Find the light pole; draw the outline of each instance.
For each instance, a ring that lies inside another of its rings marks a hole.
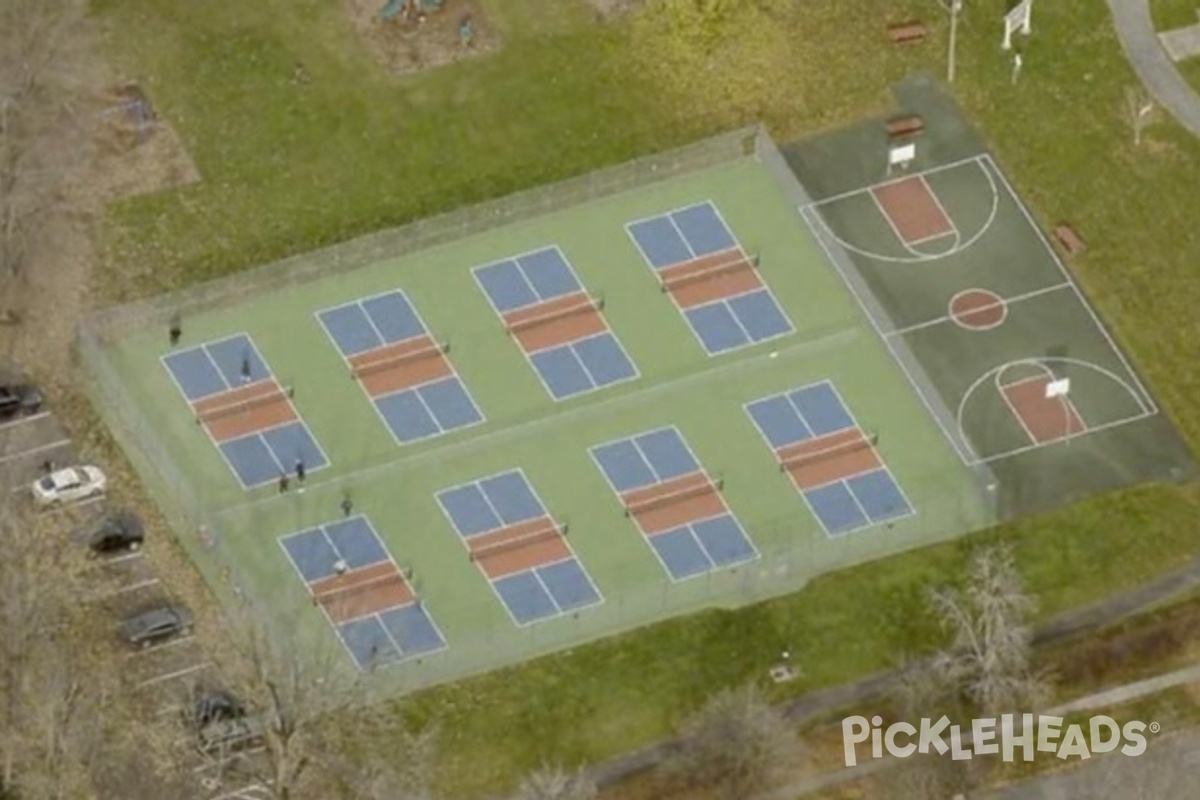
[[[949,10],[951,15],[950,26],[947,73],[947,81],[952,83],[955,77],[956,57],[957,19],[962,7],[962,0],[950,0]]]

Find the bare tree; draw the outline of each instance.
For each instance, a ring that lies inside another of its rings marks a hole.
[[[1150,121],[1154,107],[1153,100],[1144,87],[1139,84],[1127,86],[1123,98],[1124,114],[1131,127],[1134,145],[1139,147],[1143,132]]]
[[[396,722],[395,709],[371,695],[370,673],[359,673],[332,637],[321,637],[315,642],[293,634],[304,629],[293,620],[272,627],[247,604],[238,609],[229,627],[227,640],[216,653],[215,663],[222,680],[261,723],[265,748],[258,758],[226,753],[215,753],[222,769],[230,769],[269,788],[276,800],[329,796],[330,785],[337,785],[339,796],[364,800],[423,800],[428,797],[436,751],[434,730],[412,733]]]
[[[522,781],[514,800],[595,800],[598,794],[598,788],[594,782],[581,771],[569,771],[559,766],[545,765],[529,775]]]
[[[83,65],[88,48],[83,44],[90,30],[82,0],[4,0],[0,5],[0,297],[13,304],[33,252],[52,217],[68,209],[64,200],[64,179],[87,158],[84,127],[98,71]],[[12,307],[0,308],[0,315],[16,313]]]
[[[887,796],[893,800],[927,800],[931,798],[950,798],[970,791],[982,783],[983,763],[978,759],[956,761],[949,756],[933,751],[927,754],[915,753],[898,762],[886,775]],[[916,725],[918,720],[926,718],[937,719],[944,715],[955,723],[967,717],[955,690],[944,683],[936,672],[913,665],[906,668],[895,694],[900,719]]]
[[[771,784],[783,767],[803,755],[802,745],[794,729],[779,710],[769,704],[755,685],[749,685],[739,689],[722,691],[713,697],[682,726],[676,748],[668,762],[669,769],[689,785],[704,789],[716,800],[742,800]]]
[[[934,669],[951,685],[958,688],[983,712],[994,714],[1021,710],[1045,698],[1045,685],[1031,667],[1031,630],[1027,621],[1034,608],[1032,600],[1025,594],[1010,550],[1002,545],[981,550],[973,558],[965,590],[938,589],[931,593],[932,609],[941,624],[954,634],[950,646],[934,657]]]
[[[82,559],[78,551],[63,546],[63,518],[38,515],[18,502],[0,504],[0,671],[0,784],[25,797],[52,798],[76,797],[86,792],[91,780],[91,769],[106,749],[116,745],[122,714],[113,697],[119,688],[116,663],[87,615],[91,610],[80,606]]]

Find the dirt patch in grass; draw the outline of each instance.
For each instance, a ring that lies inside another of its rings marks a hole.
[[[102,123],[96,133],[96,149],[93,168],[94,178],[88,185],[96,200],[104,202],[123,197],[160,191],[198,181],[200,176],[181,139],[169,123],[156,114],[150,101],[135,84],[125,84],[113,90],[100,117]]]
[[[441,9],[407,19],[403,13],[385,21],[381,14],[388,0],[342,0],[343,7],[350,16],[353,27],[358,32],[377,61],[391,74],[401,75],[447,65],[465,58],[478,56],[499,49],[500,37],[485,15],[478,0],[445,0]],[[469,41],[464,40],[462,29],[465,20],[469,20],[472,32]]]
[[[630,13],[644,6],[646,0],[588,0],[589,5],[593,7],[600,18],[604,20],[609,20]]]

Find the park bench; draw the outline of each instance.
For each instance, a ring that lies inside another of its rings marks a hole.
[[[922,118],[917,115],[905,115],[907,116],[897,117],[890,120],[886,123],[886,128],[888,136],[894,138],[917,135],[923,132],[925,126]]]
[[[1073,256],[1086,250],[1086,244],[1071,226],[1065,223],[1061,223],[1053,229],[1053,236],[1069,256]]]
[[[895,44],[908,44],[921,42],[929,35],[929,29],[925,24],[917,21],[911,21],[903,23],[890,25],[888,29],[889,38]]]

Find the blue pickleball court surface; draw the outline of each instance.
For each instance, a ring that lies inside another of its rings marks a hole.
[[[880,466],[858,474],[844,476],[824,485],[804,488],[799,491],[829,537],[835,537],[912,515],[915,511],[892,474],[880,457]],[[823,381],[747,403],[745,408],[763,438],[780,459],[784,448],[861,428],[831,382]]]
[[[674,426],[645,432],[623,439],[592,446],[589,453],[615,493],[622,501],[632,493],[693,478],[705,473],[679,431]],[[726,506],[724,513],[692,520],[665,530],[641,531],[673,581],[678,581],[755,560],[760,555],[737,519]]]
[[[626,229],[648,265],[661,275],[704,258],[725,254],[734,260],[745,258],[744,252],[714,204],[707,201],[649,218],[628,223]],[[680,309],[708,355],[716,355],[790,334],[795,329],[768,287],[759,281],[759,289]]]
[[[599,333],[525,354],[549,394],[556,400],[563,400],[638,378],[638,370],[613,332],[607,329]],[[585,289],[569,262],[557,247],[547,247],[533,252],[474,268],[473,273],[476,281],[501,319],[510,314],[574,295],[586,296]]]
[[[436,498],[444,514],[455,531],[464,541],[493,534],[509,527],[543,519],[550,523],[549,513],[522,471],[511,470],[438,491]],[[602,595],[565,538],[564,543],[570,555],[566,558],[495,578],[485,575],[515,624],[522,626],[571,613],[602,602]]]
[[[423,604],[414,596],[413,601],[337,623],[330,619],[331,625],[360,669],[366,669],[420,657],[440,651],[447,646],[444,636]],[[314,584],[337,576],[339,561],[351,572],[390,563],[402,581],[404,576],[366,516],[360,515],[319,525],[281,537],[279,542],[296,571],[311,593],[315,593]]]
[[[272,382],[268,394],[277,395],[285,389],[274,376],[251,338],[246,334],[238,334],[228,338],[199,345],[167,354],[160,359],[196,415],[200,403],[206,408],[228,406],[229,413],[236,414],[245,405],[239,396],[263,382]],[[244,489],[250,489],[277,481],[281,474],[294,474],[297,462],[303,462],[306,472],[311,473],[326,467],[330,462],[297,411],[294,419],[282,424],[219,441],[203,426]],[[220,402],[223,394],[229,394],[228,404]]]
[[[369,397],[378,414],[398,444],[407,444],[439,436],[484,422],[485,418],[463,381],[450,364],[450,375],[392,393]],[[357,357],[370,359],[372,351],[381,351],[390,346],[432,336],[410,299],[401,290],[393,290],[318,312],[317,316],[327,334],[347,362]]]

